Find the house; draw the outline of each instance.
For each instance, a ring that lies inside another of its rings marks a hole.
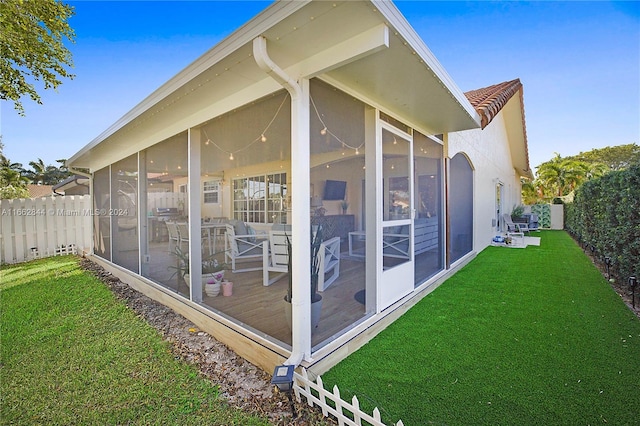
[[[52,196],[53,194],[52,185],[32,184],[28,184],[27,189],[29,194],[29,198],[38,198]]]
[[[90,179],[83,175],[75,174],[70,176],[52,187],[53,193],[57,195],[86,195],[90,193],[89,184]]]
[[[531,176],[528,162],[521,82],[514,80],[463,94],[391,1],[297,1],[274,3],[150,95],[66,162],[71,168],[90,169],[94,216],[92,258],[131,286],[183,314],[244,357],[268,371],[282,362],[309,367],[319,374],[361,346],[487,246],[500,228],[500,214],[520,202],[520,177]],[[311,326],[311,230],[322,224],[324,240],[339,239],[337,277],[323,289],[319,325]],[[289,279],[264,280],[264,267],[271,252],[265,239],[274,228],[290,230],[292,303],[285,302]],[[203,291],[202,261],[239,261],[224,277],[233,282],[232,296],[210,296]],[[187,254],[191,273],[183,280],[184,267],[175,249]],[[245,234],[246,251],[242,255],[237,236]],[[173,223],[183,223],[182,233],[175,233]]]

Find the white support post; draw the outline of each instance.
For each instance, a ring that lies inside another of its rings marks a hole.
[[[202,302],[202,271],[201,226],[200,187],[201,163],[200,153],[201,143],[201,133],[199,129],[190,128],[188,132],[188,191],[187,196],[189,224],[189,253],[190,289],[190,299],[195,302]]]
[[[292,194],[292,244],[295,254],[292,259],[292,277],[293,281],[292,296],[292,355],[287,362],[297,365],[303,359],[311,360],[311,325],[310,254],[310,150],[309,79],[301,78],[299,82],[285,73],[268,55],[266,38],[260,36],[253,40],[254,57],[258,66],[286,89],[291,95],[291,182],[295,182],[296,190],[288,192]]]
[[[149,224],[147,212],[147,182],[146,159],[146,151],[140,151],[138,154],[138,202],[138,222],[139,262],[139,271],[140,275],[147,276],[149,263],[149,255],[148,238],[149,234],[148,225]]]
[[[292,195],[292,245],[295,249],[295,255],[292,259],[293,278],[292,301],[292,344],[294,353],[302,353],[305,359],[310,359],[311,353],[311,320],[310,251],[310,148],[309,81],[304,79],[299,82],[301,90],[300,96],[295,99],[292,96],[291,115],[291,180],[296,186],[295,191],[291,191]]]

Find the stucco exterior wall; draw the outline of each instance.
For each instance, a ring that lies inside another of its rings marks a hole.
[[[484,130],[476,129],[448,134],[448,157],[451,158],[458,153],[464,153],[468,158],[474,171],[474,250],[478,252],[489,245],[493,236],[500,231],[495,225],[496,213],[496,187],[499,182],[503,185],[503,197],[502,204],[504,213],[510,213],[514,206],[521,204],[521,190],[519,178],[513,168],[504,117],[501,112]]]

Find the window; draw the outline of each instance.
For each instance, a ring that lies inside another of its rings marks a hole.
[[[287,223],[288,190],[286,180],[286,172],[233,179],[233,201],[234,219],[241,220],[246,222],[265,223]]]
[[[204,204],[219,204],[219,180],[213,180],[204,182],[204,187],[203,191],[204,195]]]

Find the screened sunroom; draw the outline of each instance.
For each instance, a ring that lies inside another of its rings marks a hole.
[[[100,213],[94,217],[94,258],[135,287],[175,309],[264,369],[285,361],[311,364],[362,343],[361,336],[412,298],[425,292],[473,249],[473,168],[464,154],[448,160],[447,133],[479,127],[477,113],[390,2],[287,2],[274,4],[159,89],[71,159],[70,166],[91,169],[94,207]],[[207,285],[224,279],[223,289],[214,295]],[[455,206],[455,219],[448,220],[448,210]]]

